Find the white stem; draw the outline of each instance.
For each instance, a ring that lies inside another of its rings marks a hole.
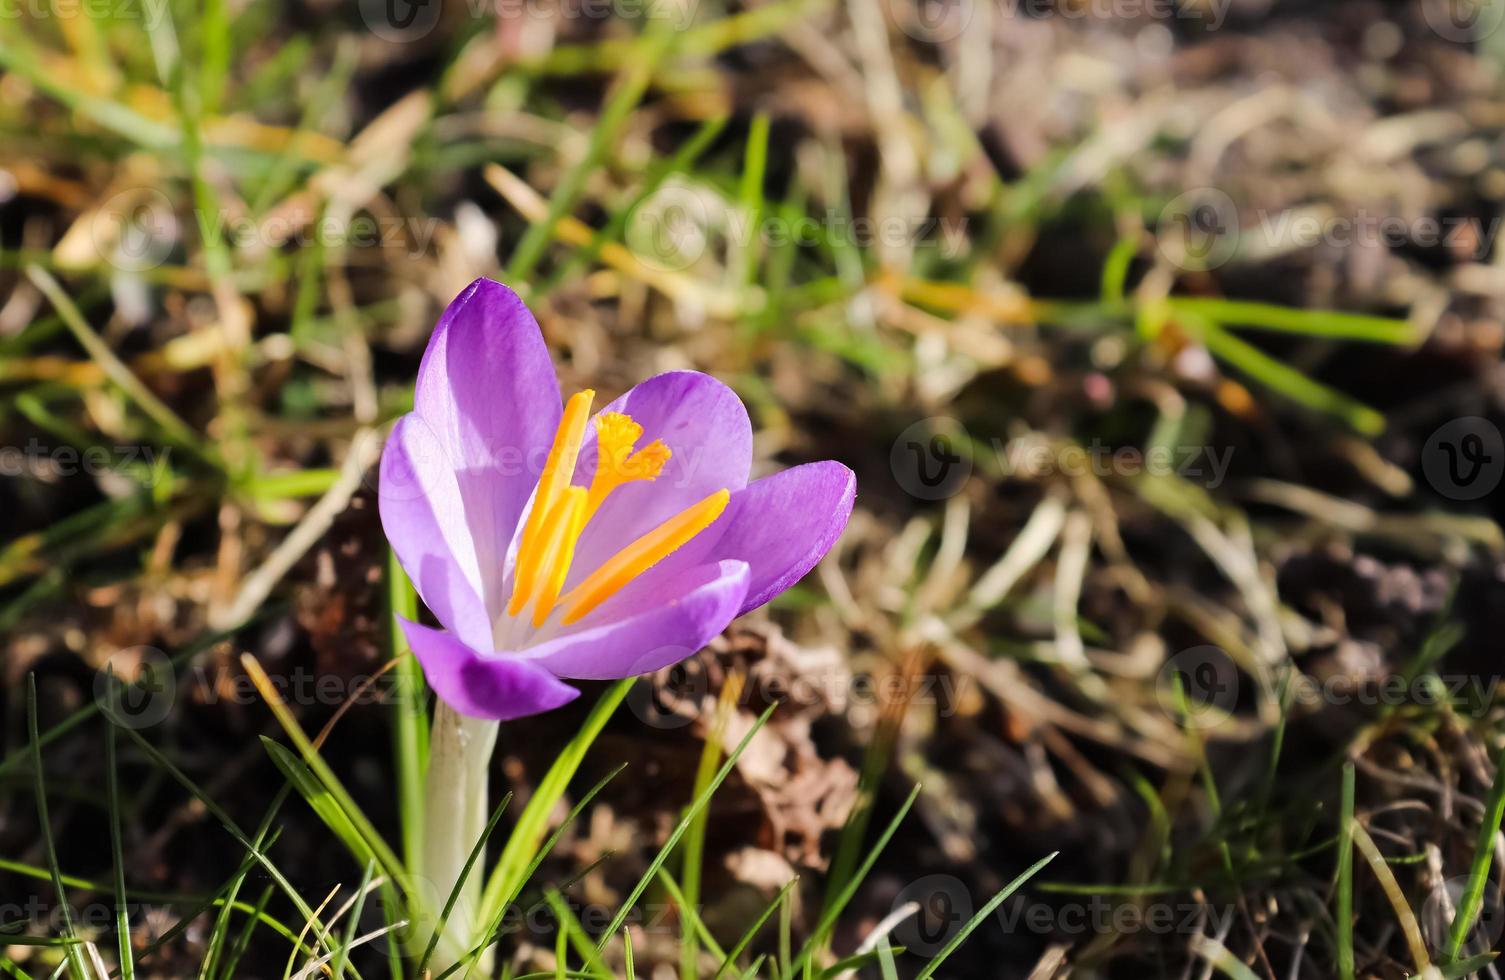
[[[424,889],[433,908],[427,912],[435,923],[459,879],[467,858],[484,830],[489,815],[488,794],[488,768],[500,725],[496,722],[462,715],[440,701],[434,718],[426,783],[427,810],[421,872],[430,888]],[[432,965],[437,973],[460,960],[479,939],[479,915],[484,868],[479,860],[466,878],[440,940]],[[485,970],[489,965],[489,953],[477,963]]]

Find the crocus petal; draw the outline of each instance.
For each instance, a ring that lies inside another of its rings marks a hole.
[[[742,561],[725,561],[692,568],[648,590],[634,583],[560,635],[529,648],[521,654],[532,663],[562,677],[585,679],[614,679],[648,673],[691,657],[724,629],[740,610],[748,585],[748,565]]]
[[[418,593],[439,621],[470,644],[487,645],[491,635],[491,619],[481,598],[481,578],[465,510],[452,465],[432,431],[420,417],[411,414],[397,421],[389,437],[381,461],[378,501],[383,526],[401,564],[413,580]]]
[[[797,582],[822,559],[842,533],[854,507],[855,477],[846,466],[830,460],[802,465],[765,477],[732,494],[723,515],[696,538],[639,577],[624,592],[639,589],[651,592],[664,589],[663,582],[683,574],[686,569],[722,560],[741,561],[749,566],[749,585],[738,615],[759,607]]]
[[[512,655],[480,652],[464,644],[453,634],[434,630],[398,617],[398,621],[414,653],[418,657],[429,685],[443,701],[460,713],[475,717],[505,721],[547,711],[562,706],[578,696],[579,691],[556,678],[552,673],[535,662]]]
[[[714,558],[744,560],[750,567],[749,586],[739,614],[757,608],[796,583],[822,559],[843,532],[855,503],[855,476],[849,468],[832,460],[803,465],[757,480],[732,497],[718,524],[724,528],[719,538],[704,545]]]
[[[437,325],[420,366],[415,392],[415,411],[433,431],[453,467],[475,549],[482,597],[494,616],[500,609],[504,551],[539,475],[562,412],[555,370],[535,319],[513,290],[491,280],[477,279],[448,306]]]
[[[663,373],[641,383],[601,411],[627,413],[643,427],[639,449],[660,438],[673,452],[668,464],[655,480],[626,484],[613,492],[587,526],[577,548],[567,587],[574,585],[626,545],[686,507],[722,488],[735,492],[747,484],[752,448],[751,423],[739,398],[725,385],[709,375],[688,371]],[[597,464],[596,429],[591,426],[583,444],[575,483],[588,486]]]

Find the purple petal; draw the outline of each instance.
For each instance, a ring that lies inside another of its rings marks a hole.
[[[426,680],[440,698],[460,713],[475,717],[504,721],[552,710],[578,697],[578,690],[562,682],[542,666],[514,655],[478,652],[460,641],[452,634],[438,631],[399,618],[399,623],[414,653],[421,663]]]
[[[454,468],[475,552],[482,597],[493,614],[500,610],[504,552],[542,467],[563,410],[554,367],[535,319],[513,291],[491,280],[478,279],[455,299],[440,317],[420,367],[415,393],[415,412],[429,425]]]
[[[382,523],[392,547],[425,603],[443,625],[470,643],[484,645],[491,640],[491,619],[481,598],[481,578],[465,510],[451,462],[426,423],[412,413],[397,421],[388,439],[381,462],[378,501]]]
[[[839,538],[851,514],[855,496],[855,476],[849,468],[832,460],[802,465],[758,480],[732,496],[726,511],[707,534],[722,526],[720,537],[701,546],[712,558],[742,560],[750,566],[749,586],[739,614],[755,609],[795,584],[819,562]]]
[[[636,582],[592,612],[567,632],[523,652],[530,662],[561,676],[582,679],[614,679],[649,673],[692,656],[723,630],[741,608],[748,584],[748,565],[737,560],[698,566],[662,581],[650,592]]]
[[[855,477],[847,467],[832,460],[806,464],[760,479],[733,494],[722,516],[699,536],[633,581],[621,595],[662,591],[664,582],[684,573],[686,569],[722,560],[744,561],[749,567],[749,586],[738,615],[759,607],[797,582],[814,567],[836,542],[850,517],[855,497]]]
[[[751,424],[739,397],[720,381],[699,372],[682,371],[660,374],[641,383],[601,411],[628,413],[644,428],[638,448],[660,438],[673,453],[663,472],[654,480],[631,483],[614,491],[591,520],[579,542],[567,587],[571,587],[626,545],[675,514],[721,488],[737,491],[746,485],[752,453]],[[588,486],[596,468],[597,450],[595,425],[590,426],[582,449],[575,483]]]

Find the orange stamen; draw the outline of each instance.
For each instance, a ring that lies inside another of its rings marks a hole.
[[[723,488],[683,510],[626,546],[600,566],[560,600],[566,609],[561,625],[572,624],[614,595],[633,580],[696,536],[719,517],[729,501],[729,492]]]
[[[541,477],[518,550],[512,595],[507,610],[508,615],[516,617],[535,591],[543,568],[540,539],[548,516],[572,480],[595,392],[589,388],[571,396],[566,405]]]
[[[584,488],[571,486],[564,490],[559,501],[548,516],[541,538],[540,580],[532,620],[534,628],[541,627],[551,613],[568,574],[576,546],[584,521],[587,492]]]

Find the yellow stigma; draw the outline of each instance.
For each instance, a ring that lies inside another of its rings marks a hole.
[[[607,412],[597,418],[598,442],[597,468],[592,480],[586,514],[586,520],[593,516],[610,493],[619,486],[641,480],[653,481],[661,472],[673,453],[658,439],[634,453],[634,448],[643,431],[642,426],[629,416],[621,413]]]
[[[729,501],[729,490],[721,489],[673,516],[622,549],[588,576],[560,600],[566,609],[561,625],[568,625],[577,621],[619,591],[634,579],[685,544],[717,519]]]
[[[589,388],[572,396],[566,405],[542,474],[518,550],[512,595],[507,610],[508,615],[516,617],[536,590],[540,576],[544,571],[540,537],[547,519],[572,480],[595,392]]]

